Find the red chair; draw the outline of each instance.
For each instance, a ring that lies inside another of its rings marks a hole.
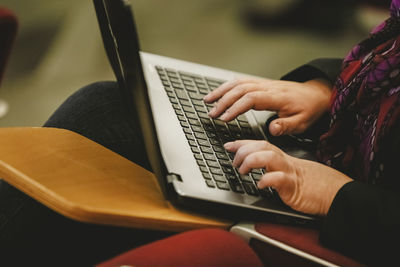
[[[173,267],[178,266],[183,266],[187,267],[196,266],[213,266],[217,267],[230,266],[250,266],[259,267],[263,266],[260,260],[251,248],[239,237],[227,231],[216,229],[205,229],[190,231],[180,234],[134,249],[112,259],[102,263],[96,267],[134,266],[136,267],[147,266],[169,266]]]
[[[1,83],[4,73],[6,65],[15,39],[18,25],[17,19],[14,13],[9,10],[5,8],[0,7],[0,83]]]
[[[13,12],[5,8],[0,7],[0,85],[4,74],[5,70],[14,41],[16,36],[18,25],[17,18]],[[4,115],[8,111],[8,107],[7,103],[0,99],[0,117]]]

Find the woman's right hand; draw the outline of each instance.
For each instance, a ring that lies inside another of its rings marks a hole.
[[[294,134],[303,132],[317,120],[329,109],[330,98],[331,94],[331,86],[327,81],[320,79],[311,80],[303,83],[297,82],[264,79],[258,78],[246,78],[227,82],[225,83],[204,97],[206,103],[215,103],[214,108],[209,112],[209,116],[213,118],[219,117],[224,121],[229,121],[241,114],[251,109],[276,111],[279,117],[271,122],[269,128],[270,133],[275,136],[286,134]]]

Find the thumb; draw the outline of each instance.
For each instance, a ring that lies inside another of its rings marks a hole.
[[[299,133],[305,130],[301,128],[300,117],[299,115],[294,115],[296,116],[292,116],[283,118],[278,118],[272,121],[269,125],[269,129],[270,133],[274,136],[280,136],[286,134]]]

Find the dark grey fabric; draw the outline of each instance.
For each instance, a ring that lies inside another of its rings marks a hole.
[[[0,266],[91,266],[139,245],[170,235],[170,233],[91,224],[71,220],[54,212],[0,179]],[[45,124],[46,127],[64,128],[81,134],[97,142],[148,169],[149,165],[146,157],[134,114],[130,113],[119,94],[118,84],[114,82],[103,82],[90,85],[78,91],[64,102]]]

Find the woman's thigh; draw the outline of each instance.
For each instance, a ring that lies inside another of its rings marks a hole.
[[[102,145],[136,163],[149,170],[150,166],[142,140],[143,140],[137,116],[133,108],[128,107],[127,101],[121,96],[120,91],[116,82],[98,82],[89,85],[79,90],[68,98],[53,114],[44,125],[46,127],[51,127],[67,129],[78,133]]]

